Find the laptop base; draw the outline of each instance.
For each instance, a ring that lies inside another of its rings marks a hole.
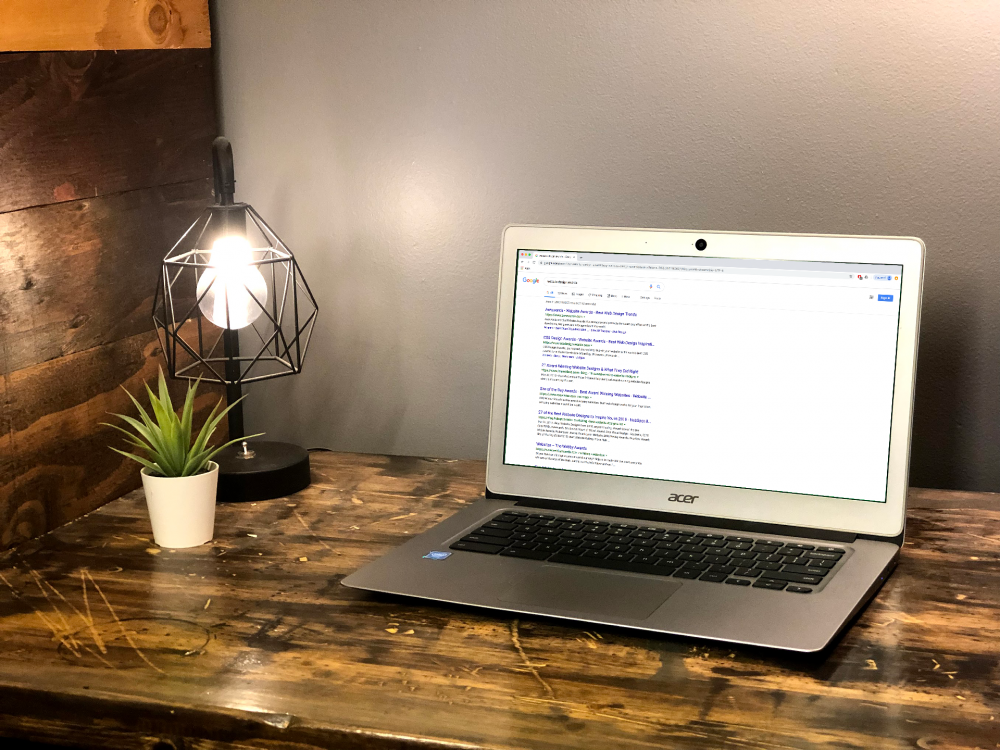
[[[346,587],[531,615],[561,618],[591,624],[619,626],[666,635],[677,635],[802,652],[816,652],[825,648],[880,587],[897,562],[899,547],[895,543],[860,539],[843,546],[848,552],[836,575],[809,595],[701,580],[689,580],[450,549],[452,545],[479,527],[486,520],[505,510],[526,511],[531,508],[502,499],[482,499],[342,580]],[[711,526],[671,523],[671,528],[701,532],[717,530]],[[587,516],[583,518],[615,521],[616,515]],[[778,535],[790,544],[799,541],[795,536]]]

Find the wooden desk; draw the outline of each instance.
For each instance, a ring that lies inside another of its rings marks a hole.
[[[504,618],[478,611],[363,595],[338,585],[343,575],[477,498],[483,488],[483,463],[341,454],[314,454],[314,485],[293,499],[220,507],[214,544],[173,553],[153,546],[141,492],[127,496],[0,559],[0,735],[105,748],[469,748],[761,748],[1000,748],[1000,496],[914,490],[908,536],[900,565],[872,605],[826,658],[806,658],[541,620]]]

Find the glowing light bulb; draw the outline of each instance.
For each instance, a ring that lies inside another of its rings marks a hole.
[[[197,294],[201,301],[199,306],[204,314],[212,323],[221,328],[240,329],[249,325],[261,315],[267,300],[267,287],[264,277],[253,264],[253,252],[247,239],[241,236],[227,236],[216,239],[209,257],[209,267],[203,271],[197,285]]]

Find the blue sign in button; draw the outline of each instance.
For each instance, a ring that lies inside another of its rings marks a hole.
[[[889,302],[893,301],[893,295],[891,294],[879,294],[878,297],[878,301],[889,301]]]

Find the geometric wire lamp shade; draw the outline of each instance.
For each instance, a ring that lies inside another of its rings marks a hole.
[[[154,301],[154,321],[171,377],[188,379],[202,378],[236,386],[300,372],[318,312],[316,302],[290,250],[249,203],[209,206],[176,243],[163,262]],[[235,331],[239,353],[226,340],[228,331]]]
[[[291,251],[248,203],[236,203],[232,147],[227,139],[219,137],[213,143],[215,200],[178,240],[162,262],[153,307],[154,323],[171,377],[192,380],[199,378],[224,383],[231,410],[228,415],[229,438],[245,437],[241,396],[244,384],[300,373],[318,313],[316,302]],[[223,449],[215,459],[219,466],[219,499],[231,501],[260,500],[284,496],[309,486],[308,452],[294,444],[265,441],[249,441]]]

